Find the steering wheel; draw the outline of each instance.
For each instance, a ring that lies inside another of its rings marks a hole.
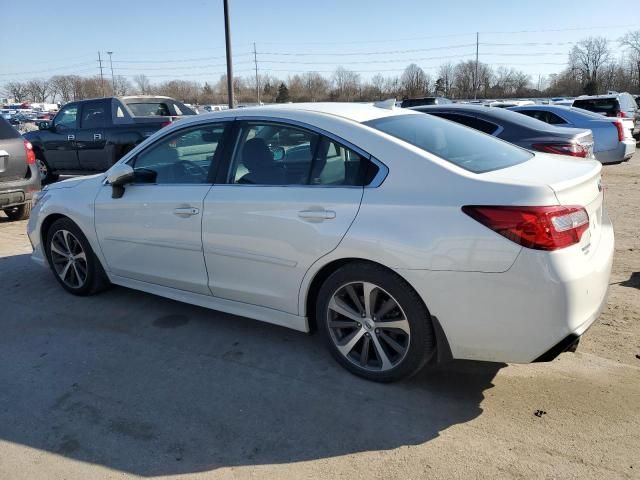
[[[208,171],[199,165],[194,162],[186,160],[179,160],[175,165],[181,167],[183,173],[188,175],[194,178],[198,178],[199,181],[203,181],[207,179],[208,175]]]

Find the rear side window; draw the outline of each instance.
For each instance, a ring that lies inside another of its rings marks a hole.
[[[106,126],[107,114],[104,103],[86,103],[82,108],[81,125],[80,123],[81,128],[102,128]]]
[[[458,123],[490,135],[494,134],[498,130],[498,126],[490,122],[479,119],[479,118],[466,115],[447,113],[435,113],[434,111],[433,115]]]
[[[618,100],[614,98],[605,98],[601,99],[578,99],[574,100],[573,106],[609,116],[616,116],[620,110],[620,106]]]
[[[517,112],[544,122],[553,125],[566,124],[567,122],[559,116],[554,113],[546,111],[534,110],[521,110]]]
[[[421,114],[384,117],[366,122],[364,124],[395,137],[435,155],[466,170],[476,173],[481,173],[500,169],[523,163],[534,156],[528,151],[479,132],[451,122],[446,121],[431,115]]]
[[[21,137],[19,133],[4,117],[0,117],[0,140],[4,140]]]
[[[146,103],[127,103],[127,105],[134,115],[135,116],[140,116],[144,117],[153,116],[171,116],[171,113],[169,107],[166,103],[162,102]]]

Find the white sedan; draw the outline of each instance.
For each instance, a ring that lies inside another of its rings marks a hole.
[[[58,282],[71,294],[88,295],[114,284],[303,331],[320,329],[332,354],[347,370],[373,380],[392,381],[415,373],[428,362],[453,358],[506,362],[546,361],[575,346],[580,335],[595,321],[606,299],[614,246],[613,228],[604,209],[599,162],[530,152],[474,130],[432,116],[393,107],[390,102],[377,105],[316,103],[231,110],[186,118],[164,128],[138,146],[105,173],[51,184],[37,198],[28,227],[35,262],[50,266]]]

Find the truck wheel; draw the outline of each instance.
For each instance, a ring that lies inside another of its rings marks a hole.
[[[30,215],[32,207],[32,203],[29,201],[24,204],[14,207],[4,209],[4,212],[10,220],[15,221],[28,219]]]
[[[37,158],[37,165],[41,180],[41,184],[44,185],[55,182],[60,177],[56,174],[53,174],[49,166],[45,160]]]

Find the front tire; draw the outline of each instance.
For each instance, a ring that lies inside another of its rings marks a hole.
[[[4,212],[10,220],[15,221],[25,220],[29,218],[31,212],[32,206],[31,200],[21,205],[4,209]]]
[[[316,316],[319,327],[332,354],[341,365],[354,374],[373,381],[388,382],[410,377],[422,369],[435,352],[436,342],[430,315],[422,300],[409,284],[397,274],[381,266],[364,262],[354,262],[341,267],[328,277],[320,289],[316,306]]]
[[[87,239],[78,226],[68,218],[63,218],[54,222],[49,229],[46,236],[46,243],[45,247],[48,260],[55,277],[65,290],[75,295],[84,296],[96,293],[109,287],[109,282],[100,262],[94,253]]]

